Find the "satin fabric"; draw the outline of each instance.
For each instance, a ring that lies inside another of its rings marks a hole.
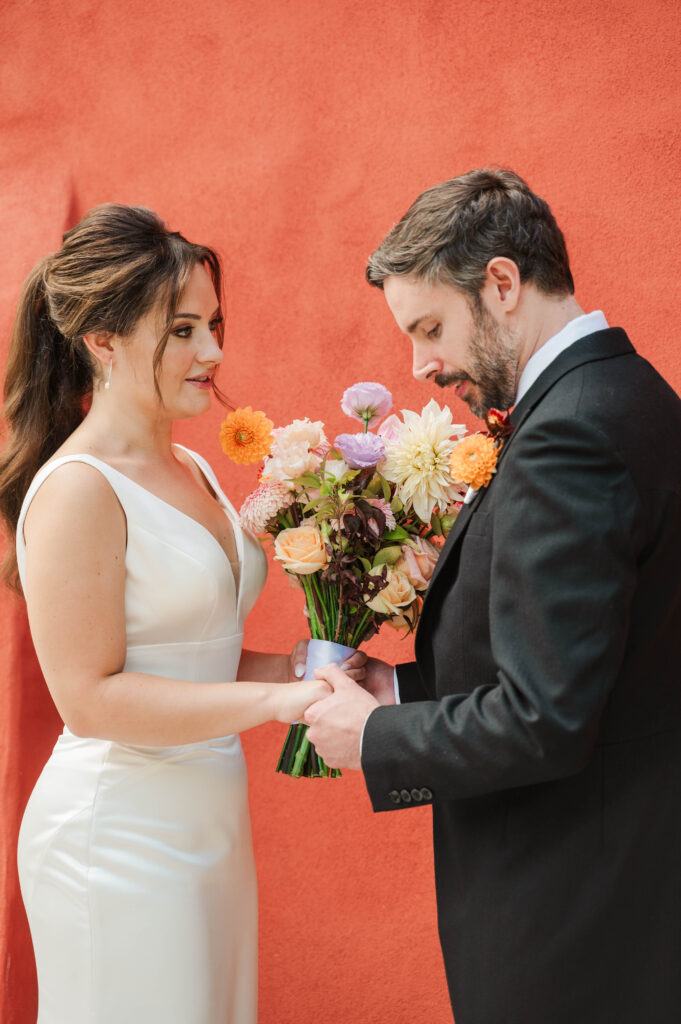
[[[173,748],[143,747],[78,736],[64,728],[31,796],[21,826],[18,854],[20,881],[35,950],[39,991],[38,1024],[111,1024],[136,1020],[152,1024],[255,1024],[257,999],[257,893],[248,804],[246,768],[238,735]],[[86,462],[102,472],[115,492],[127,519],[126,592],[127,670],[211,684],[236,678],[246,617],[266,581],[266,559],[256,538],[239,528],[238,518],[206,461],[189,451],[209,481],[234,528],[240,567],[239,589],[223,547],[206,528],[105,463],[87,454],[54,459],[37,474],[25,499],[17,532],[17,555],[23,584],[30,552],[24,546],[23,523],[29,504],[46,477],[68,461]]]

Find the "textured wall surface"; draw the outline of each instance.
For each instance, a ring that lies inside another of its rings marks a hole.
[[[679,181],[679,0],[574,0],[570,5],[554,0],[378,0],[205,0],[199,7],[173,0],[70,0],[5,0],[0,18],[1,186],[0,360],[4,362],[9,324],[21,281],[35,261],[59,245],[62,230],[97,202],[112,200],[149,205],[190,238],[217,246],[225,259],[227,340],[221,383],[234,402],[262,408],[280,425],[301,414],[326,420],[331,436],[348,425],[337,404],[343,389],[359,378],[389,383],[398,405],[421,409],[431,392],[410,379],[410,353],[387,313],[382,297],[362,282],[366,257],[421,189],[487,162],[510,165],[550,202],[567,238],[579,299],[585,309],[601,308],[679,389],[681,382],[678,330],[681,203]],[[268,725],[245,736],[261,894],[261,1023],[334,1021],[350,1024],[428,1024],[451,1020],[436,932],[428,808],[374,817],[360,777],[334,783],[295,781],[272,774],[283,728]],[[0,784],[2,792],[0,835],[0,1017],[8,1024],[34,1022],[36,995],[29,936],[17,888],[14,852],[22,808],[60,727],[34,658],[22,603],[0,595]],[[248,624],[247,645],[273,651],[288,648],[305,629],[300,600],[274,566],[264,595]],[[236,504],[254,484],[255,471],[227,464],[217,445],[219,407],[199,420],[178,425],[177,438],[208,456]],[[409,658],[410,645],[391,634],[371,646],[391,661]],[[454,418],[473,422],[459,406]]]

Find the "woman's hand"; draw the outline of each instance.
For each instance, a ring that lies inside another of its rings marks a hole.
[[[289,676],[287,681],[301,680],[304,675],[309,639],[302,639],[297,642],[293,649],[289,658],[288,667]],[[352,679],[360,683],[365,679],[366,673],[367,655],[360,651],[356,651],[353,655],[346,660],[340,667]]]
[[[304,713],[310,705],[330,695],[333,691],[331,685],[322,680],[292,682],[285,686],[276,688],[274,696],[274,720],[285,723],[302,721]]]

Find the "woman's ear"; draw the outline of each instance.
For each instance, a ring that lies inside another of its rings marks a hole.
[[[89,351],[101,366],[105,372],[114,357],[114,348],[112,344],[112,340],[114,336],[111,332],[93,332],[83,336],[83,340]]]

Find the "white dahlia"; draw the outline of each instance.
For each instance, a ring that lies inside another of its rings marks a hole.
[[[255,534],[263,533],[268,522],[275,517],[280,510],[289,506],[295,500],[287,485],[278,481],[267,481],[261,482],[257,489],[248,496],[241,507],[239,514],[241,525]]]
[[[392,427],[393,438],[385,438],[386,456],[380,470],[384,477],[397,484],[397,495],[408,511],[411,507],[423,522],[428,522],[435,507],[445,508],[458,494],[458,489],[451,476],[449,467],[451,454],[456,443],[467,432],[464,425],[452,423],[452,416],[449,407],[441,408],[432,398],[419,415],[411,410],[403,410],[404,423]]]

